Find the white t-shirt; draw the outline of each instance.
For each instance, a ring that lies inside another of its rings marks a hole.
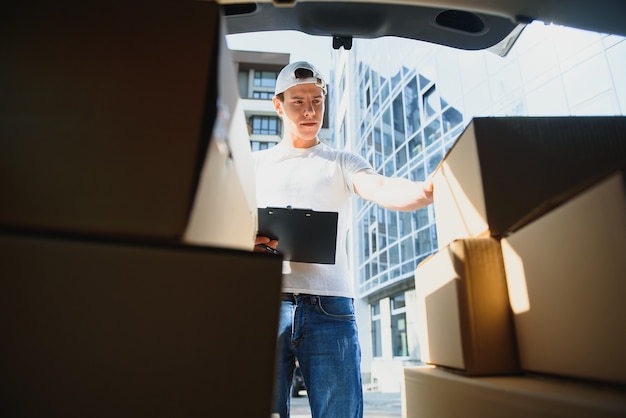
[[[308,208],[318,211],[331,211],[338,212],[338,230],[335,264],[322,264],[291,262],[283,262],[283,291],[290,293],[303,293],[316,295],[354,297],[353,285],[349,269],[346,246],[346,238],[350,213],[350,202],[353,192],[353,174],[364,170],[375,173],[370,164],[360,155],[333,149],[322,143],[310,148],[299,149],[281,143],[269,149],[253,153],[256,174],[257,202],[258,207],[279,207]]]

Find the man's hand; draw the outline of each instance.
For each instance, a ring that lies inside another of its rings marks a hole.
[[[433,199],[434,183],[433,185],[432,175],[429,175],[423,182],[423,186],[424,194],[425,198],[429,200],[432,204]]]
[[[254,252],[267,252],[277,254],[279,253],[276,249],[278,242],[277,240],[271,240],[270,238],[262,236],[257,236],[255,240]]]

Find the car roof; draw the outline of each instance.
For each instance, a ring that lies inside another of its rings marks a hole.
[[[535,20],[604,33],[626,35],[626,2],[622,0],[567,0],[418,0],[380,1],[368,0],[353,1],[307,0],[282,0],[253,2],[238,0],[217,0],[223,6],[227,34],[280,30],[296,30],[307,34],[333,37],[333,47],[350,49],[352,38],[376,38],[386,36],[394,36],[424,41],[466,50],[489,49],[506,43],[512,44],[526,24]]]

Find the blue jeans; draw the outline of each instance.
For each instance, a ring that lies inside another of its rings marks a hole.
[[[312,418],[361,418],[363,414],[363,397],[360,367],[361,356],[353,300],[343,297],[286,294],[282,297],[278,335],[278,352],[274,402],[274,410],[283,418],[289,418],[290,392],[296,357],[300,365],[308,395]]]

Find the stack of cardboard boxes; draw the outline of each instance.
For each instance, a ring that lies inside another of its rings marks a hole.
[[[253,252],[257,213],[251,151],[232,60],[227,48],[220,6],[213,2],[128,2],[124,3],[35,2],[15,4],[4,10],[0,48],[0,195],[0,416],[112,417],[204,417],[208,416],[263,417],[270,416],[282,263],[281,257]],[[254,343],[254,371],[249,370],[250,345],[241,342],[241,326],[255,320],[244,336]],[[244,391],[248,402],[239,402]]]
[[[148,1],[134,3],[121,11],[112,6],[102,10],[90,4],[75,7],[60,4],[13,8],[0,47],[4,62],[0,69],[0,155],[2,204],[0,208],[0,225],[165,240],[179,240],[223,247],[251,250],[256,232],[257,212],[251,150],[245,117],[239,97],[234,66],[226,44],[225,31],[218,4],[155,5]]]
[[[422,359],[428,366],[406,368],[403,391],[403,408],[406,417],[549,417],[626,416],[626,329],[623,323],[626,313],[626,186],[624,167],[626,160],[626,117],[505,117],[474,119],[446,155],[433,178],[435,185],[435,208],[439,250],[417,267],[415,274]]]

